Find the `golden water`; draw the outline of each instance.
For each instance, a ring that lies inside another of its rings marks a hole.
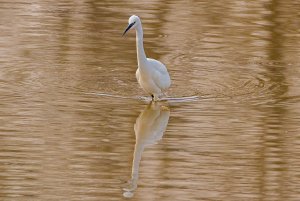
[[[232,200],[297,201],[300,195],[300,3],[296,1],[259,0],[255,1],[174,1],[108,1],[84,0],[76,1],[66,0],[0,1],[0,200],[129,200],[144,201],[157,200],[178,200],[182,201],[201,200]],[[125,37],[121,37],[131,13],[139,15],[143,21],[146,55],[161,61],[168,67],[173,83],[168,93],[168,97],[200,96],[198,100],[182,102],[178,101],[149,104],[139,98],[146,96],[135,80],[136,60],[134,31],[130,31]]]

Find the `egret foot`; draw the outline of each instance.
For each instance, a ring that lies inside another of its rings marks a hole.
[[[160,98],[156,95],[151,94],[152,100],[153,101],[158,101],[159,99]]]

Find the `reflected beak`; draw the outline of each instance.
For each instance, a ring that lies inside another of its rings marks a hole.
[[[129,29],[130,31],[130,28],[136,23],[134,22],[130,24],[129,24],[125,31],[124,32],[122,36],[124,36]]]

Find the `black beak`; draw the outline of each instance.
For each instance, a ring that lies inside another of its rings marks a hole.
[[[130,31],[130,28],[136,23],[134,22],[130,24],[129,24],[125,31],[124,32],[122,36],[124,36],[129,29]]]

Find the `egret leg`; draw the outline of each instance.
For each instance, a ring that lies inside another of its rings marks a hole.
[[[154,100],[154,95],[152,94],[151,93],[152,101]]]

